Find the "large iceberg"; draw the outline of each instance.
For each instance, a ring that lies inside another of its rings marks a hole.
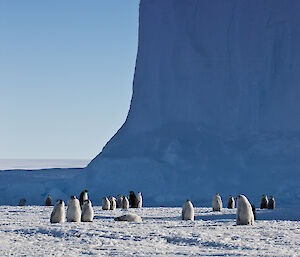
[[[196,204],[209,204],[213,195],[217,192],[226,197],[230,194],[245,193],[254,203],[258,203],[262,193],[272,194],[284,205],[300,203],[300,14],[300,0],[294,0],[211,0],[207,1],[193,0],[141,0],[140,5],[139,32],[139,42],[131,105],[126,122],[107,144],[102,151],[86,168],[87,185],[92,195],[102,195],[127,193],[131,190],[142,191],[146,203],[154,205],[181,205],[188,197]]]

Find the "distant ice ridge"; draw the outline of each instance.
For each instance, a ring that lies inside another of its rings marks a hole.
[[[28,170],[31,169],[35,169],[35,170],[39,169],[60,168],[82,168],[86,167],[90,160],[82,159],[0,159],[0,170],[26,169]]]
[[[247,195],[250,200],[259,198],[263,193],[275,195],[282,203],[287,205],[300,203],[300,20],[300,1],[296,0],[284,1],[280,0],[210,1],[186,0],[140,0],[139,43],[131,105],[127,120],[118,132],[107,144],[102,151],[87,167],[87,184],[91,192],[126,192],[130,189],[143,192],[145,199],[157,204],[183,203],[188,196],[195,204],[211,201],[211,196],[217,193],[225,197],[242,193]]]

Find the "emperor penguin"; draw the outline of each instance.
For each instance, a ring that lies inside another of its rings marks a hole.
[[[212,205],[213,211],[221,211],[222,209],[222,201],[220,195],[217,193],[213,198]]]
[[[268,209],[275,209],[275,200],[273,196],[271,195],[268,202]]]
[[[50,222],[53,223],[61,223],[65,221],[65,205],[63,200],[57,200],[57,202],[53,209],[53,210],[50,217]]]
[[[129,198],[129,204],[130,208],[137,208],[138,206],[138,200],[134,192],[132,191],[130,191]]]
[[[94,213],[91,201],[89,200],[85,200],[83,206],[82,205],[81,221],[86,222],[91,222],[93,221]]]
[[[21,198],[19,201],[18,207],[19,206],[25,206],[26,204],[26,199],[25,198]]]
[[[189,220],[194,221],[194,209],[193,205],[189,199],[187,199],[187,200],[184,204],[182,210],[182,220]]]
[[[105,210],[110,210],[110,202],[107,197],[103,197],[102,200],[102,209]]]
[[[260,209],[267,209],[268,207],[268,199],[266,195],[264,194],[263,193],[261,200]]]
[[[68,200],[67,213],[67,221],[70,222],[79,222],[81,218],[81,210],[79,200],[75,197],[77,196],[72,195],[69,201]]]
[[[124,196],[123,199],[122,209],[128,209],[129,207],[129,202],[126,196]]]
[[[122,208],[123,202],[123,196],[122,195],[118,195],[117,199],[116,208]]]
[[[142,222],[142,218],[139,216],[135,214],[125,214],[127,215],[123,215],[119,217],[117,217],[113,220],[118,221],[122,221],[137,222]]]
[[[87,195],[88,191],[89,190],[83,190],[80,195],[79,202],[80,200],[80,206],[82,207],[83,204],[85,200],[88,200],[88,193]]]
[[[116,199],[112,196],[109,197],[110,205],[110,210],[115,210],[116,208]]]
[[[52,203],[52,199],[49,193],[45,201],[45,206],[52,206],[53,204]]]
[[[138,192],[137,197],[137,208],[142,208],[142,203],[143,201],[141,192]]]
[[[238,195],[237,198],[237,211],[236,224],[239,225],[254,225],[254,217],[251,205],[245,195]]]
[[[231,196],[233,195],[230,195],[228,201],[227,208],[231,209],[235,208],[235,201],[233,197]]]

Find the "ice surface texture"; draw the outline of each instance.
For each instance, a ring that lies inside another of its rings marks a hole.
[[[286,209],[264,210],[258,210],[258,219],[253,226],[235,226],[236,210],[223,208],[222,213],[212,212],[212,208],[195,208],[195,221],[181,220],[181,208],[137,208],[129,211],[142,217],[143,222],[117,222],[113,219],[128,212],[121,209],[109,212],[102,210],[101,207],[94,207],[95,213],[95,218],[93,222],[64,223],[50,224],[49,217],[53,207],[37,206],[26,206],[22,207],[10,206],[0,206],[0,256],[81,256],[85,255],[100,256],[207,256],[299,256],[300,246],[300,221],[290,221],[285,219],[290,216]],[[299,212],[299,207],[294,214],[298,216]],[[263,220],[259,217],[264,216]]]
[[[260,198],[262,193],[274,194],[284,204],[300,202],[300,54],[300,1],[296,0],[284,1],[280,0],[210,1],[186,0],[140,0],[139,42],[131,105],[126,122],[95,159],[87,167],[87,182],[92,191],[97,192],[113,190],[117,193],[132,190],[142,191],[144,196],[154,203],[174,203],[183,202],[188,196],[194,203],[208,201],[217,192],[225,196],[243,193],[252,198]]]

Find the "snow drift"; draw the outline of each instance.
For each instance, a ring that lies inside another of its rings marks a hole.
[[[86,168],[88,189],[95,194],[126,193],[130,190],[142,191],[145,198],[149,202],[157,204],[174,204],[181,205],[188,197],[195,203],[210,203],[212,196],[217,192],[225,196],[243,193],[258,202],[262,193],[272,194],[284,204],[300,202],[300,64],[300,2],[296,0],[285,1],[279,0],[209,1],[187,0],[141,0],[140,5],[139,32],[139,42],[131,105],[126,122],[95,159]]]

